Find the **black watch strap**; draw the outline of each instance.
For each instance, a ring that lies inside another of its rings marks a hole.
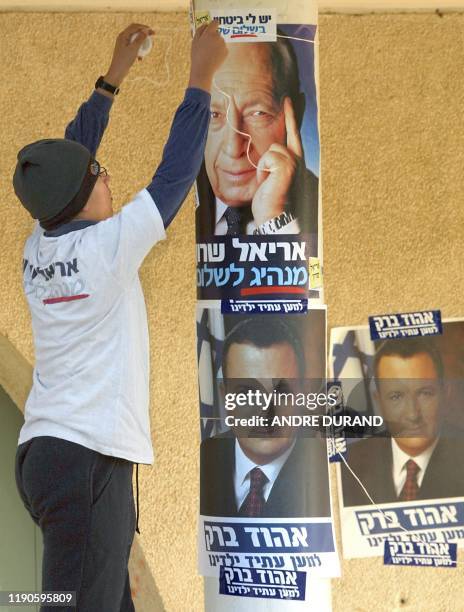
[[[114,86],[110,84],[104,80],[103,76],[100,76],[97,80],[95,84],[95,89],[99,88],[109,92],[113,94],[113,95],[117,95],[119,93],[120,89],[119,87]]]

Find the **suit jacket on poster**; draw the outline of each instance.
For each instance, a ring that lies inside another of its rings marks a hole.
[[[289,210],[297,217],[301,233],[311,233],[311,256],[317,256],[318,209],[318,178],[306,168],[302,168],[294,182],[289,195]],[[215,228],[215,196],[212,189],[203,162],[197,181],[198,196],[200,204],[196,210],[196,221],[197,241],[209,240],[214,234]]]
[[[394,485],[392,471],[392,442],[390,438],[378,438],[365,439],[348,446],[347,462],[359,478],[373,499],[377,503],[393,503],[399,501]],[[462,439],[455,436],[451,438],[441,438],[438,442],[428,464],[418,494],[418,500],[464,496],[464,473],[463,467],[464,453]],[[371,503],[356,480],[342,462],[341,468],[344,506],[366,505]]]
[[[330,516],[330,502],[326,446],[321,440],[313,438],[299,438],[280,472],[271,490],[264,508],[263,517],[269,518],[300,517],[323,517]],[[239,516],[235,498],[234,481],[235,457],[235,437],[222,434],[203,441],[201,445],[200,474],[201,479],[200,510],[201,515],[235,517]]]

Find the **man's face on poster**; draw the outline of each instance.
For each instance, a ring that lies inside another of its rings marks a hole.
[[[248,154],[255,165],[273,143],[286,145],[286,133],[283,100],[275,100],[274,81],[269,43],[228,44],[229,53],[221,68],[215,73],[215,84],[231,98],[227,98],[212,85],[211,118],[205,153],[205,164],[209,180],[215,195],[229,206],[238,207],[251,203],[258,186],[256,170],[248,160],[247,149],[250,139],[244,135],[236,132],[226,120],[227,107],[229,103],[229,122],[239,131],[252,136]]]
[[[377,396],[385,422],[391,434],[403,451],[411,456],[415,456],[426,450],[435,440],[438,435],[440,416],[440,408],[443,396],[443,382],[439,379],[435,365],[430,355],[424,351],[409,357],[403,357],[399,355],[386,355],[380,359],[377,369],[377,383],[378,387]]]
[[[266,393],[270,393],[274,390],[278,393],[291,393],[295,394],[301,391],[298,361],[293,347],[287,341],[266,347],[258,347],[251,344],[231,344],[227,356],[226,377],[224,381],[225,393],[246,393],[249,389],[254,390],[258,389]],[[237,427],[234,432],[244,453],[254,462],[262,465],[269,463],[282,454],[289,448],[294,439],[294,434],[288,429],[282,428],[261,427]],[[237,407],[229,414],[241,418],[248,418],[255,414],[267,416],[270,422],[274,416],[290,415],[295,412],[291,405],[286,406],[282,404],[278,406],[271,404],[267,412],[252,406]]]

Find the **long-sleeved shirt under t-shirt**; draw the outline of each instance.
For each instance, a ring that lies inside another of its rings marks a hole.
[[[33,385],[25,407],[25,422],[20,433],[19,444],[37,436],[51,436],[77,443],[104,454],[148,464],[154,462],[149,415],[149,354],[147,315],[138,270],[145,257],[154,245],[165,237],[165,228],[174,217],[197,175],[202,162],[209,120],[210,95],[202,90],[189,88],[175,115],[162,160],[149,186],[141,191],[113,217],[99,222],[76,220],[47,233],[37,224],[24,249],[24,287],[31,313],[35,350]],[[66,129],[66,137],[81,142],[95,155],[107,123],[112,100],[95,92],[80,108],[77,116]]]

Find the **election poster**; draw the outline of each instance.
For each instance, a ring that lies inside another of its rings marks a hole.
[[[345,446],[337,464],[343,551],[344,558],[382,556],[386,564],[451,568],[456,567],[456,548],[464,542],[464,474],[461,468],[464,457],[464,418],[463,401],[464,361],[462,348],[464,344],[464,319],[441,320],[439,310],[413,313],[400,313],[370,317],[370,326],[337,328],[332,330],[330,348],[330,373],[340,386],[343,398],[343,406],[338,423],[345,439]]]
[[[322,267],[321,209],[320,204],[320,157],[315,59],[317,40],[317,4],[295,2],[292,23],[283,19],[282,14],[290,9],[287,2],[272,3],[274,8],[257,7],[245,2],[230,4],[204,1],[193,2],[192,20],[196,27],[212,19],[218,20],[228,48],[228,56],[213,78],[211,116],[203,164],[196,183],[197,286],[199,299],[319,299],[322,288],[310,285],[310,266]]]
[[[340,571],[333,529],[326,439],[317,424],[318,416],[326,413],[325,373],[326,365],[326,311],[324,307],[312,309],[305,315],[223,315],[218,307],[198,305],[197,325],[201,430],[200,479],[199,565],[201,575],[219,577],[221,593],[252,597],[304,600],[307,575],[325,577],[338,576]]]

